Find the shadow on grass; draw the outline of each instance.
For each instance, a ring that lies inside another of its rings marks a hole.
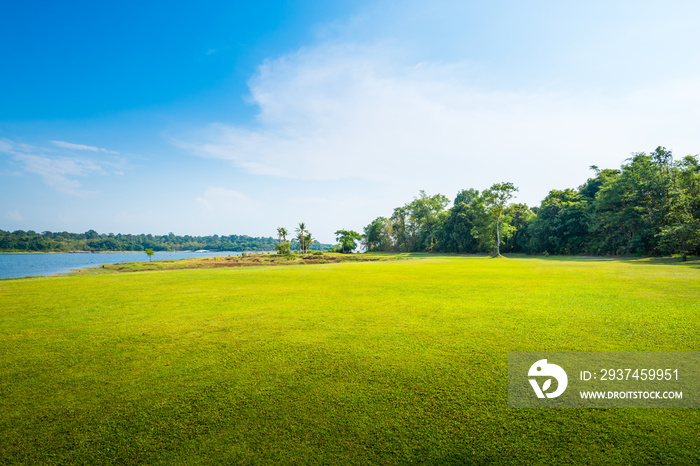
[[[686,261],[682,261],[680,257],[626,257],[604,256],[540,256],[520,254],[510,254],[505,257],[518,258],[526,258],[546,261],[565,262],[622,262],[634,265],[680,265],[695,268],[700,268],[700,257],[688,257]]]
[[[686,261],[682,261],[680,257],[658,257],[620,256],[567,255],[551,255],[547,256],[539,255],[530,255],[522,253],[507,253],[499,258],[510,259],[528,259],[555,262],[622,262],[637,265],[680,265],[693,268],[700,268],[700,256],[689,256]],[[441,257],[492,258],[489,254],[444,253],[415,252],[409,253],[395,253],[373,252],[364,254],[381,257],[384,256],[397,256],[409,258],[437,258]]]

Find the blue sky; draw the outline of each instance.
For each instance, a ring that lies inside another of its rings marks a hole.
[[[631,154],[664,145],[678,156],[700,152],[700,38],[695,22],[700,15],[698,2],[361,2],[118,2],[26,2],[3,2],[0,11],[0,229],[175,234],[242,234],[274,237],[278,225],[290,229],[304,220],[319,241],[332,242],[335,229],[356,229],[412,199],[421,189],[453,198],[461,188],[484,189],[496,182],[512,181],[519,187],[518,200],[536,206],[549,190],[579,186],[590,174],[588,166],[616,167]]]

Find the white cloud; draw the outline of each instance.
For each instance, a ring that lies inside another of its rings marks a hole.
[[[520,189],[517,200],[537,205],[549,190],[579,186],[590,176],[589,165],[616,168],[633,152],[651,150],[663,144],[679,157],[699,150],[700,136],[695,127],[700,118],[700,66],[686,45],[693,35],[682,7],[666,8],[634,16],[627,6],[616,6],[613,16],[600,15],[611,7],[601,2],[593,7],[557,7],[514,4],[505,9],[447,1],[435,5],[415,2],[400,5],[382,4],[320,32],[317,43],[263,63],[249,82],[249,103],[259,109],[256,119],[243,125],[220,120],[180,138],[177,144],[198,156],[225,161],[265,187],[253,195],[261,199],[265,191],[275,192],[277,202],[267,201],[272,214],[282,226],[302,218],[326,239],[339,227],[360,229],[378,215],[390,215],[393,208],[409,201],[420,189],[453,197],[462,188],[484,189],[496,182],[513,181]],[[672,35],[647,34],[651,26],[685,25]]]
[[[260,205],[249,198],[244,194],[238,191],[220,187],[209,187],[203,195],[195,199],[196,203],[202,208],[205,213],[230,214],[247,214],[255,211]]]
[[[61,141],[51,140],[53,141],[48,141],[56,146],[67,149],[84,151],[99,152],[114,154],[118,154],[118,152],[98,147],[72,143]]]
[[[615,98],[593,92],[515,91],[471,86],[469,63],[402,63],[391,48],[324,45],[264,63],[250,83],[251,100],[260,110],[256,123],[249,127],[214,123],[182,145],[200,156],[228,160],[240,169],[253,174],[299,179],[330,180],[344,178],[359,178],[414,194],[422,187],[452,196],[460,189],[469,187],[484,188],[495,182],[510,180],[521,186],[521,198],[531,203],[539,201],[552,188],[573,187],[585,181],[589,164],[616,168],[632,151],[650,150],[662,143],[680,155],[700,146],[700,137],[694,124],[700,117],[700,79],[677,80],[650,87],[631,89]]]
[[[93,174],[104,175],[111,173],[120,174],[125,161],[114,157],[109,160],[96,161],[86,158],[58,155],[51,150],[26,144],[19,144],[6,139],[0,141],[0,152],[11,155],[13,160],[18,163],[24,172],[40,176],[45,184],[60,192],[80,197],[94,196],[96,192],[84,189],[81,183],[77,178],[83,178]]]
[[[4,216],[4,218],[8,221],[18,223],[16,222],[20,222],[24,220],[24,216],[18,211],[16,210],[12,210],[14,211],[7,212]]]
[[[83,191],[81,183],[73,178],[77,176],[85,176],[93,172],[103,173],[100,167],[92,162],[83,160],[64,158],[50,158],[41,156],[26,154],[17,154],[14,159],[23,164],[24,168],[27,172],[39,175],[47,185],[63,193],[82,196],[95,194],[88,191]]]

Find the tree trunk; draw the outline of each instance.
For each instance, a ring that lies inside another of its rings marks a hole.
[[[499,228],[500,220],[500,213],[497,218],[497,240],[496,257],[500,256],[500,232]]]

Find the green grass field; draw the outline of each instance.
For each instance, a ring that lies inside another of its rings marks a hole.
[[[491,259],[480,257],[439,256],[400,261],[348,262],[333,264],[182,270],[8,280],[0,281],[0,461],[32,463],[301,464],[700,464],[700,411],[691,409],[509,409],[507,401],[507,351],[594,350],[700,350],[700,264],[650,260],[547,258]]]

